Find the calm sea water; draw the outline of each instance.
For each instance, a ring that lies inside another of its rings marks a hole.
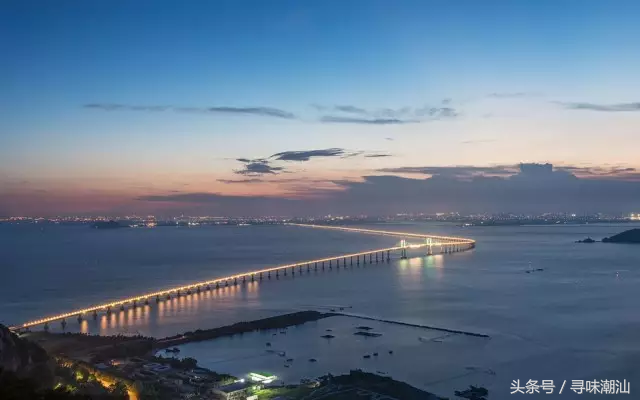
[[[330,271],[291,276],[184,297],[83,322],[69,321],[67,329],[95,333],[140,333],[159,337],[199,328],[208,328],[303,309],[325,310],[334,306],[350,306],[349,312],[388,319],[490,334],[492,339],[483,342],[454,340],[418,344],[417,336],[430,336],[384,325],[378,328],[389,332],[381,341],[332,341],[334,348],[355,348],[359,351],[333,351],[329,370],[366,367],[359,353],[394,345],[403,362],[379,361],[375,368],[439,394],[452,396],[451,390],[470,384],[485,384],[491,388],[491,398],[508,398],[511,381],[554,379],[558,392],[563,380],[582,379],[628,379],[633,390],[640,380],[640,341],[636,340],[640,331],[640,247],[631,245],[572,243],[587,236],[601,238],[629,229],[631,225],[488,227],[461,228],[443,224],[397,224],[383,228],[471,237],[479,242],[475,251],[427,258],[415,253],[410,259]],[[0,225],[1,266],[0,295],[0,322],[10,324],[126,296],[246,270],[356,251],[386,247],[396,242],[395,238],[282,226],[131,229],[99,231],[83,227]],[[204,366],[220,361],[220,341],[187,345],[183,353],[195,351]],[[299,336],[317,338],[327,323],[348,330],[353,322],[333,322],[329,319],[300,329],[319,330]],[[237,347],[262,349],[265,338],[244,335]],[[244,364],[228,364],[231,369],[247,368]],[[294,352],[308,344],[290,345]],[[525,273],[529,266],[545,270]],[[572,398],[567,385],[562,396]]]

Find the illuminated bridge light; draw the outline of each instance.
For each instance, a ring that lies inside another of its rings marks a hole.
[[[418,238],[422,239],[426,243],[416,244],[408,244],[404,238],[398,246],[355,253],[299,262],[257,270],[249,271],[237,274],[194,283],[188,285],[166,289],[129,298],[121,299],[76,310],[27,322],[21,325],[10,327],[11,330],[27,328],[71,317],[78,317],[84,314],[121,307],[130,304],[134,305],[138,302],[145,301],[149,298],[169,297],[171,293],[177,293],[194,290],[201,286],[216,285],[257,274],[276,272],[304,264],[320,263],[349,258],[370,255],[382,252],[388,252],[402,250],[407,248],[416,249],[435,245],[460,246],[464,249],[470,249],[475,247],[475,241],[470,239],[454,237],[437,236],[433,235],[352,228],[316,225],[294,224],[285,225],[340,230],[361,233]]]

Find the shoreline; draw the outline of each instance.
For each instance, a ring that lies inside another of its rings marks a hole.
[[[159,350],[192,342],[211,340],[218,338],[257,331],[266,330],[281,329],[306,323],[333,316],[340,315],[335,313],[323,313],[316,311],[302,311],[245,322],[240,322],[230,325],[214,328],[194,331],[155,340],[154,348]]]

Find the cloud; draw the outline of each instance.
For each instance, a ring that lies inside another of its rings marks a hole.
[[[640,111],[640,102],[610,104],[583,103],[578,102],[560,102],[559,104],[563,105],[565,108],[575,110],[586,110],[606,112],[629,112]]]
[[[339,123],[358,124],[381,125],[398,125],[419,122],[415,120],[406,120],[394,118],[359,118],[336,116],[328,115],[320,117],[320,121],[324,123]]]
[[[333,108],[337,111],[348,113],[358,114],[363,115],[368,115],[368,111],[362,108],[350,105],[337,105]]]
[[[345,155],[345,149],[339,148],[330,148],[328,149],[309,150],[299,151],[287,151],[274,154],[268,158],[283,161],[308,161],[312,158],[317,157],[330,157],[341,156]]]
[[[258,178],[250,178],[248,179],[240,179],[236,180],[228,179],[218,179],[217,181],[222,183],[229,184],[244,184],[259,183],[266,182],[262,179]]]
[[[392,157],[392,154],[380,153],[373,153],[371,154],[367,154],[363,156],[366,158],[379,158],[388,157]]]
[[[425,107],[414,110],[414,114],[420,117],[428,117],[431,119],[454,118],[460,115],[454,108],[448,107],[433,107],[425,106]]]
[[[385,140],[390,141],[394,141],[395,139],[394,138],[386,137]]]
[[[118,104],[101,103],[85,104],[85,108],[97,109],[107,111],[141,111],[154,112],[171,111],[183,113],[225,114],[265,116],[286,119],[295,119],[296,117],[293,113],[276,108],[270,107],[235,107],[227,106],[205,107],[185,107],[163,106],[142,106]]]
[[[215,193],[187,193],[147,196],[139,197],[141,201],[182,203],[175,208],[182,210],[187,208],[203,212],[212,211],[229,215],[314,215],[333,213],[353,215],[388,215],[400,212],[419,212],[428,213],[457,211],[463,213],[500,212],[531,213],[548,212],[631,212],[640,197],[640,182],[601,176],[581,177],[581,174],[596,173],[626,174],[638,172],[633,168],[613,166],[562,166],[555,168],[549,164],[521,164],[508,166],[478,166],[422,167],[420,171],[429,177],[410,178],[390,175],[365,176],[361,181],[336,180],[322,184],[304,185],[304,181],[293,181],[286,195],[278,197],[270,196],[245,197],[241,196],[226,196]],[[415,167],[401,167],[394,170],[415,171]]]
[[[234,173],[241,175],[252,176],[270,175],[274,175],[285,171],[284,167],[275,167],[270,165],[267,161],[259,159],[255,160],[242,159],[238,159],[245,164],[242,169],[238,170],[234,170]]]
[[[470,178],[476,176],[509,176],[515,174],[517,170],[517,166],[435,166],[426,166],[424,167],[407,167],[385,168],[377,170],[378,172],[398,174],[417,174],[460,179]]]

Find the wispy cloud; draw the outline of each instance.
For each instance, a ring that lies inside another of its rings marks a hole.
[[[416,174],[455,178],[468,178],[476,176],[509,176],[517,173],[517,166],[507,166],[500,165],[496,166],[436,166],[414,167],[405,167],[387,168],[379,169],[378,172],[398,174]]]
[[[259,183],[266,182],[262,179],[258,178],[249,178],[247,179],[239,179],[235,180],[231,179],[218,179],[217,181],[222,183],[229,184],[246,184]]]
[[[640,102],[625,103],[609,104],[604,104],[581,102],[560,102],[559,104],[563,105],[566,109],[581,110],[586,110],[606,112],[629,112],[640,111]]]
[[[339,148],[330,148],[328,149],[309,150],[299,151],[287,151],[274,154],[268,158],[283,161],[308,161],[312,158],[317,157],[331,157],[342,156],[346,153],[345,149]]]
[[[357,107],[352,105],[337,105],[333,108],[337,111],[348,113],[364,115],[368,115],[368,111],[362,108]]]
[[[349,117],[335,116],[330,115],[326,116],[322,116],[320,119],[321,122],[326,123],[337,123],[358,124],[381,125],[398,125],[419,122],[416,120],[406,120],[394,118],[359,118]]]
[[[295,119],[296,117],[293,113],[273,107],[238,107],[226,106],[204,107],[186,107],[164,106],[145,106],[103,103],[85,104],[84,108],[97,109],[107,111],[140,111],[153,112],[172,111],[182,113],[226,114],[263,116],[287,119]]]
[[[388,157],[392,157],[392,154],[380,153],[373,153],[371,154],[367,154],[363,156],[366,158],[379,158]]]

